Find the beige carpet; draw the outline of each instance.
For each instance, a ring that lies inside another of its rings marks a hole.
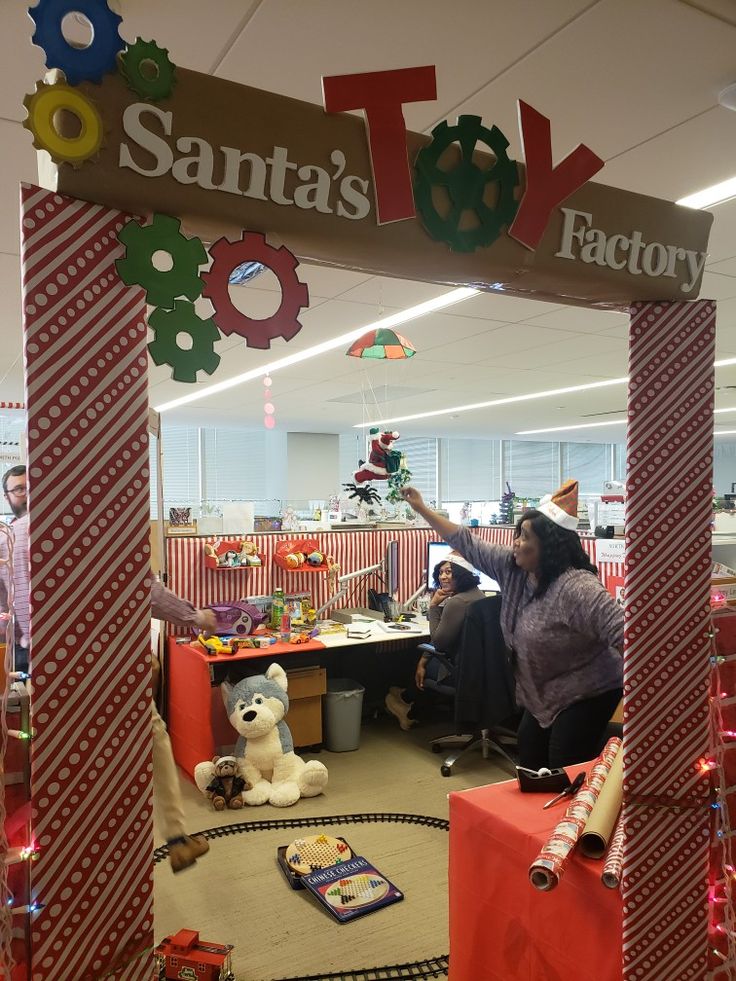
[[[346,838],[356,853],[364,855],[405,893],[406,900],[346,924],[338,924],[304,892],[291,890],[276,863],[276,848],[313,829],[253,831],[213,840],[210,853],[191,870],[174,877],[166,861],[155,867],[155,932],[157,940],[183,927],[198,929],[203,939],[234,944],[233,965],[237,981],[262,981],[425,960],[448,952],[447,899],[448,832],[401,824],[352,824],[323,829]],[[474,753],[457,763],[455,775],[445,779],[439,772],[440,757],[429,752],[428,739],[447,731],[447,725],[425,726],[403,734],[392,719],[382,718],[363,726],[359,751],[337,754],[324,751],[318,756],[331,772],[326,794],[286,808],[260,807],[241,812],[215,812],[191,783],[183,782],[187,816],[191,832],[243,821],[374,812],[403,812],[447,819],[447,793],[508,778],[508,771]]]

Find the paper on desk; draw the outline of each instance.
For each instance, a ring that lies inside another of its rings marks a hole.
[[[600,859],[604,855],[621,808],[623,792],[623,751],[617,754],[605,782],[580,838],[580,850],[587,858]]]
[[[541,891],[553,890],[558,884],[570,855],[584,828],[587,820],[599,796],[607,775],[610,770],[621,747],[621,740],[613,737],[607,743],[600,757],[594,764],[586,782],[568,807],[563,819],[558,824],[529,869],[530,884]]]

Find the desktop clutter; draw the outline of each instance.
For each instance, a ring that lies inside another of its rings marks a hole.
[[[244,679],[232,686],[225,682],[220,686],[228,717],[239,736],[235,750],[235,768],[228,763],[228,776],[238,777],[242,784],[236,784],[242,803],[253,806],[269,803],[278,807],[292,806],[302,797],[313,797],[322,793],[328,781],[328,772],[324,764],[315,760],[306,762],[294,752],[291,733],[284,719],[289,707],[287,675],[281,666],[273,663],[264,674]],[[194,778],[199,790],[211,799],[216,810],[240,805],[229,803],[237,794],[232,793],[230,800],[220,790],[219,772],[223,765],[221,759],[199,763],[195,768]]]

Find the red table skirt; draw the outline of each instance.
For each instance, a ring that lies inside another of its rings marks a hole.
[[[450,794],[450,981],[591,981],[622,981],[622,909],[619,891],[605,888],[600,881],[603,861],[588,861],[575,851],[556,890],[542,893],[529,883],[528,869],[566,808],[564,804],[543,812],[542,805],[548,797],[541,794],[521,794],[515,781]],[[583,767],[568,768],[571,778]]]

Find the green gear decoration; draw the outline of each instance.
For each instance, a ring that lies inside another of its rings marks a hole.
[[[142,226],[132,218],[118,234],[118,238],[126,247],[125,257],[116,261],[117,272],[125,285],[141,285],[146,291],[146,300],[150,305],[167,309],[172,309],[175,298],[183,296],[193,301],[200,296],[203,288],[203,280],[197,275],[199,266],[207,262],[206,250],[198,238],[189,239],[180,232],[180,220],[163,214],[155,214],[150,225]],[[160,271],[153,265],[153,256],[158,250],[169,254],[174,263],[169,271]]]
[[[133,45],[129,45],[119,57],[119,68],[129,87],[140,97],[154,102],[159,101],[171,95],[175,81],[175,67],[168,56],[168,50],[160,47],[153,41],[146,41],[138,37]],[[145,69],[149,63],[156,71],[152,76]]]
[[[173,368],[172,376],[177,382],[196,383],[198,370],[202,370],[211,375],[219,365],[221,358],[214,350],[214,343],[221,338],[219,332],[212,318],[202,319],[196,313],[193,303],[183,300],[176,300],[173,310],[155,309],[149,318],[149,324],[155,333],[155,339],[147,345],[152,359],[157,365],[168,364]],[[192,338],[191,349],[182,349],[177,342],[178,333],[186,333]]]
[[[455,252],[471,252],[482,246],[489,246],[514,219],[518,206],[513,194],[519,180],[516,161],[510,160],[506,152],[509,142],[495,124],[490,130],[482,125],[481,116],[460,115],[456,126],[450,126],[444,120],[432,130],[433,141],[419,151],[416,162],[415,201],[425,227],[432,238],[447,243]],[[456,141],[460,143],[461,160],[452,170],[442,170],[438,162],[446,149]],[[477,142],[487,145],[497,160],[487,169],[481,169],[472,159]],[[451,204],[448,216],[444,217],[435,208],[432,190],[436,185],[445,188]],[[459,227],[463,214],[468,211],[473,212],[478,220],[478,226],[463,230]],[[491,183],[497,185],[497,197],[493,207],[484,201],[485,188]]]

